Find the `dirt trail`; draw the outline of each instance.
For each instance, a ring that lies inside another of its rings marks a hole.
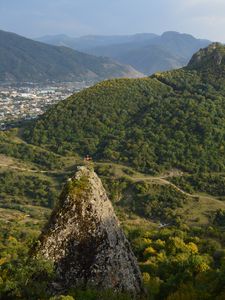
[[[217,201],[221,203],[222,202],[213,196],[209,195],[210,196],[199,194],[191,194],[187,192],[186,192],[165,178],[169,178],[171,176],[165,177],[167,176],[160,176],[156,177],[152,176],[145,176],[145,175],[141,177],[129,177],[136,180],[134,181],[142,181],[140,180],[149,181],[156,181],[160,182],[165,185],[169,185],[173,187],[175,189],[188,197],[194,198],[207,199]],[[179,176],[181,175],[176,175]]]
[[[200,195],[195,194],[191,194],[186,192],[168,180],[166,178],[177,177],[184,175],[182,174],[184,173],[177,170],[176,171],[172,171],[167,174],[168,175],[156,176],[151,176],[145,175],[139,172],[134,172],[136,173],[136,177],[135,175],[128,175],[126,174],[125,176],[132,180],[137,181],[157,181],[165,185],[169,185],[171,186],[178,191],[187,196],[193,198],[200,197]],[[120,170],[124,175],[124,172],[122,171],[125,166],[113,163],[107,163],[115,167]],[[102,162],[98,162],[97,165],[106,165],[106,163]],[[201,196],[203,198],[208,198],[212,199],[213,198]],[[132,169],[128,167],[127,168],[128,169]]]
[[[159,176],[156,177],[152,176],[144,176],[142,177],[134,177],[135,181],[141,181],[139,180],[150,181],[158,181],[166,185],[170,185],[171,186],[183,194],[189,197],[196,197],[197,195],[190,194],[186,192],[171,182],[165,179],[168,177],[162,176],[163,177]]]
[[[135,175],[131,176],[126,174],[121,170],[126,167],[125,166],[114,164],[116,163],[107,163],[108,164],[109,164],[113,165],[121,171],[122,171],[123,175],[124,175],[130,179],[136,181],[157,181],[164,185],[169,185],[173,187],[175,189],[188,197],[194,198],[198,197],[202,199],[213,199],[219,201],[219,200],[212,196],[208,196],[197,194],[191,194],[183,190],[168,180],[166,179],[172,177],[172,175],[171,174],[167,175],[157,176],[150,176],[135,172],[136,176]],[[48,173],[59,173],[56,171],[48,171],[31,169],[27,168],[23,168],[18,166],[11,165],[10,163],[8,164],[4,164],[0,163],[0,168],[2,167],[6,167],[10,169],[26,172],[37,173],[45,174]],[[182,176],[182,173],[174,173],[173,176],[178,177],[178,176]],[[105,165],[106,163],[103,162],[97,162],[96,165]]]

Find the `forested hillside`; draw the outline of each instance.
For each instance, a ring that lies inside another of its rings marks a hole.
[[[225,77],[218,74],[223,74],[225,66],[224,59],[224,46],[217,44],[213,44],[209,48],[196,54],[191,61],[187,68],[163,73],[157,73],[149,78],[130,80],[126,79],[106,81],[69,98],[51,109],[29,128],[25,132],[25,136],[28,141],[37,145],[41,145],[58,153],[77,153],[81,155],[90,154],[96,159],[102,159],[129,164],[137,169],[147,173],[156,173],[164,169],[177,168],[187,172],[206,171],[220,171],[224,170],[225,157],[224,153],[225,117],[224,99],[225,95]],[[220,61],[216,60],[219,55]],[[206,64],[207,59],[210,63]]]

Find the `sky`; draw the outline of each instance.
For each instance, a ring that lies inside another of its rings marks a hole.
[[[160,34],[166,31],[174,30],[180,32],[192,34],[196,37],[209,39],[215,41],[225,42],[225,0],[0,0],[0,29],[17,33],[24,36],[36,38],[45,35],[66,34],[70,36],[77,36],[93,34],[107,35],[120,34],[118,35],[150,32]]]

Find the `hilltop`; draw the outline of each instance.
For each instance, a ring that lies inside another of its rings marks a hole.
[[[107,78],[120,77],[133,77],[140,76],[140,73],[135,70],[130,66],[123,65],[107,58],[100,58],[67,48],[62,46],[60,47],[48,45],[43,43],[31,40],[15,34],[3,31],[0,31],[0,58],[1,62],[0,71],[0,81],[5,82],[33,82],[44,83],[53,81],[60,82],[91,80],[96,81],[102,80]]]

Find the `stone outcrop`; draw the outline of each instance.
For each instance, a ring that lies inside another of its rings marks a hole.
[[[116,291],[127,291],[135,295],[141,293],[142,289],[142,285],[141,274],[135,257],[132,251],[129,243],[120,227],[112,205],[108,198],[100,179],[94,171],[87,167],[78,167],[78,171],[66,184],[61,195],[57,206],[54,210],[47,225],[40,237],[40,242],[37,250],[44,258],[52,260],[55,263],[58,279],[57,283],[63,290],[73,286],[93,287],[103,289],[112,289]]]
[[[212,43],[207,47],[203,49],[201,49],[196,53],[193,55],[187,67],[191,69],[199,69],[203,70],[210,67],[223,67],[224,69],[225,61],[225,48],[222,44],[218,43]]]

